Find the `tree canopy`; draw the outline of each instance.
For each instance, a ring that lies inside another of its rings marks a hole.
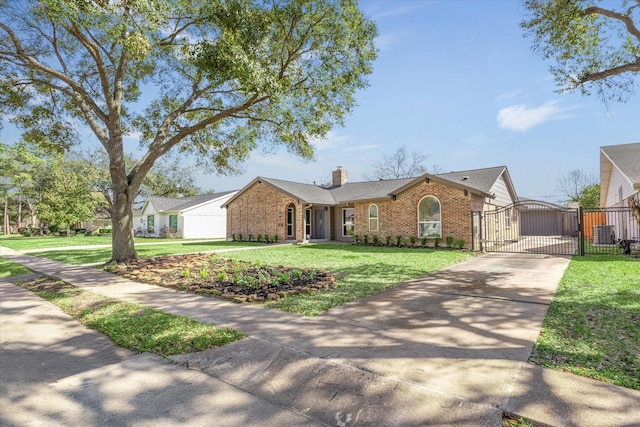
[[[46,223],[53,224],[66,229],[68,236],[71,227],[80,222],[94,219],[96,212],[97,202],[92,193],[92,189],[90,180],[86,173],[86,164],[76,161],[70,162],[65,160],[61,155],[57,155],[47,168],[44,178],[41,195],[41,199],[38,203],[38,218]]]
[[[600,199],[600,189],[599,178],[597,174],[579,169],[571,170],[566,176],[558,179],[557,185],[557,189],[564,196],[566,196],[566,201],[574,202],[578,202],[582,207],[593,208],[599,207]]]
[[[597,0],[525,0],[524,4],[529,15],[521,24],[527,35],[534,39],[533,50],[539,53],[546,59],[553,59],[556,64],[550,67],[560,91],[571,91],[579,88],[584,94],[590,94],[593,89],[605,103],[611,100],[626,101],[633,92],[640,70],[640,0],[622,0],[605,2]]]
[[[107,152],[113,192],[113,260],[126,262],[136,257],[133,241],[131,206],[145,177],[156,161],[170,150],[193,155],[199,163],[218,173],[232,172],[259,144],[267,150],[277,143],[296,155],[308,159],[313,157],[312,140],[324,137],[331,128],[342,123],[356,105],[355,92],[367,86],[366,76],[371,72],[376,53],[374,39],[377,34],[375,24],[361,13],[355,0],[191,0],[125,0],[110,2],[98,0],[0,0],[0,109],[11,113],[12,121],[23,129],[23,138],[45,148],[64,151],[77,141],[80,124],[88,126]],[[132,168],[126,168],[123,137],[137,133],[146,152]]]

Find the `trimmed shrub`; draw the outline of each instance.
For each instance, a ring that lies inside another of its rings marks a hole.
[[[452,247],[455,241],[454,237],[452,236],[447,236],[446,235],[445,240],[447,247]]]

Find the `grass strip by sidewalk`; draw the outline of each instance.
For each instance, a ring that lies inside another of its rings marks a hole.
[[[22,265],[6,259],[0,258],[0,278],[3,278],[15,276],[31,273],[32,271]]]
[[[243,334],[232,329],[221,329],[209,324],[200,322],[184,317],[170,314],[154,309],[135,304],[112,299],[77,288],[62,281],[46,277],[42,277],[34,280],[22,282],[19,285],[56,305],[84,325],[105,335],[116,345],[138,353],[149,352],[164,356],[200,351],[230,343],[244,337]]]
[[[640,389],[640,259],[623,256],[599,255],[589,255],[584,257],[574,257],[566,270],[555,297],[549,309],[541,332],[529,361],[546,367],[558,369],[633,389]]]
[[[136,245],[136,252],[142,258],[167,255],[214,251],[224,249],[230,249],[254,246],[264,246],[264,243],[250,242],[229,242],[222,240],[206,242],[191,242],[187,241],[145,246],[141,245]],[[70,264],[77,265],[106,262],[111,258],[112,252],[111,248],[90,248],[86,249],[75,249],[37,252],[32,255]]]

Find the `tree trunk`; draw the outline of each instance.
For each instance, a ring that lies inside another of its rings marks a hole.
[[[5,196],[4,204],[3,223],[3,234],[5,235],[9,235],[10,233],[9,219],[8,210],[8,197]]]
[[[17,227],[19,228],[23,226],[22,219],[22,196],[18,196],[17,216]]]
[[[133,200],[129,200],[126,193],[121,194],[114,194],[114,203],[111,216],[112,224],[112,256],[111,260],[120,263],[127,263],[138,258],[134,246],[133,223],[132,204]]]

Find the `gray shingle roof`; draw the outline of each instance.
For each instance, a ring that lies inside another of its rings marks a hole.
[[[488,168],[438,174],[436,176],[476,189],[488,194],[495,183],[506,169],[506,166],[499,166]]]
[[[178,211],[190,208],[209,201],[217,199],[233,192],[234,191],[225,191],[227,192],[222,192],[203,195],[175,198],[155,196],[151,196],[148,198],[148,202],[153,204],[154,208],[159,212],[170,211]]]
[[[307,203],[325,205],[332,205],[363,200],[373,200],[389,197],[421,177],[361,182],[348,182],[341,186],[326,187],[283,180],[263,177],[256,177],[246,188],[257,182],[262,181],[273,186],[295,198]],[[462,187],[488,194],[495,182],[507,168],[504,166],[434,175],[434,176]]]
[[[325,188],[314,185],[276,179],[260,177],[256,178],[268,183],[278,188],[296,198],[308,203],[332,205],[336,203],[330,192]]]
[[[607,146],[601,147],[601,149],[611,161],[615,165],[635,184],[640,184],[640,143],[632,143],[628,144]]]
[[[384,198],[388,197],[398,189],[416,179],[417,178],[407,178],[403,179],[386,180],[362,182],[347,183],[342,186],[329,188],[329,191],[337,203],[342,203],[361,200],[370,200]]]

